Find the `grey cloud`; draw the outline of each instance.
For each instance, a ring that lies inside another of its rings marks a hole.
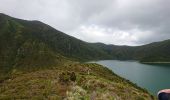
[[[109,27],[120,27],[120,29],[125,28],[134,28],[135,26],[140,28],[141,29],[148,29],[158,27],[161,25],[163,25],[162,26],[166,24],[168,20],[165,19],[170,19],[169,17],[170,13],[170,10],[168,10],[170,7],[166,4],[170,4],[170,1],[166,0],[151,0],[149,1],[154,1],[149,3],[145,1],[147,0],[135,1],[137,0],[126,0],[132,2],[129,2],[128,6],[122,5],[121,5],[117,7],[112,7],[112,6],[108,9],[101,13],[103,14],[96,16],[91,20],[94,23],[105,25]],[[119,0],[122,1],[124,0]],[[146,2],[143,2],[144,1]],[[130,27],[131,26],[133,27]]]
[[[169,7],[170,1],[168,0],[90,0],[92,1],[84,0],[32,0],[34,1],[28,0],[0,0],[0,12],[8,14],[12,16],[32,20],[39,20],[44,22],[62,31],[74,36],[87,37],[88,38],[81,38],[86,41],[89,41],[89,36],[83,36],[87,33],[81,33],[80,26],[87,26],[95,25],[107,30],[111,28],[112,32],[104,32],[105,35],[109,34],[105,40],[112,40],[112,38],[108,39],[110,34],[113,34],[117,32],[123,32],[128,33],[128,36],[136,38],[134,40],[130,40],[133,38],[127,38],[126,43],[121,39],[117,39],[117,41],[109,42],[112,43],[117,44],[120,42],[130,45],[134,44],[137,45],[158,41],[170,38],[170,27],[169,29],[170,23],[170,5]],[[101,42],[105,42],[103,38]],[[132,30],[139,30],[137,32]],[[95,42],[100,42],[100,38],[99,40]],[[97,31],[95,28],[95,34]],[[96,35],[90,35],[92,36],[98,36]],[[95,38],[97,37],[90,37]],[[92,30],[94,29],[89,29]],[[89,32],[91,31],[86,31]],[[75,34],[76,31],[76,36]],[[120,37],[115,37],[118,38]]]

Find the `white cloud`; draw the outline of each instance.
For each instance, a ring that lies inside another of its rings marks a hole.
[[[84,0],[34,0],[0,0],[0,12],[19,18],[33,20],[39,20],[44,22],[54,27],[59,30],[78,38],[90,42],[101,42],[109,44],[130,45],[139,45],[162,40],[170,38],[170,27],[169,29],[170,23],[170,5],[169,7],[170,1],[168,0],[99,0],[94,0],[90,1]]]
[[[148,31],[149,32],[141,32],[140,30],[136,29],[131,30],[127,31],[125,31],[114,29],[114,30],[111,28],[104,28],[100,26],[94,25],[86,26],[82,25],[84,26],[80,26],[78,30],[77,28],[76,30],[71,33],[73,33],[72,35],[77,37],[78,38],[82,40],[87,41],[94,43],[94,42],[98,41],[108,44],[125,45],[123,44],[132,45],[140,45],[137,42],[141,39],[145,39],[151,36],[152,36],[153,33]],[[80,34],[81,32],[81,36]]]

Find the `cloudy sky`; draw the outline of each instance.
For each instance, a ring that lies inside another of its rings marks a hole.
[[[88,42],[102,42],[107,44],[126,45],[140,45],[156,41],[162,41],[160,40],[170,39],[170,0],[0,0],[0,12],[15,17],[30,20],[39,20],[54,27],[55,28],[68,34]]]

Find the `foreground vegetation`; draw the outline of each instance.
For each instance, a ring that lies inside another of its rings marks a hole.
[[[154,100],[154,97],[150,95],[147,91],[140,88],[128,81],[118,76],[108,69],[100,65],[96,64],[82,64],[76,63],[78,64],[71,64],[59,67],[55,67],[47,70],[39,70],[29,73],[25,72],[21,70],[14,70],[9,77],[2,81],[1,80],[0,87],[0,99],[2,100],[13,99],[24,99],[31,100],[29,99],[38,100],[47,100],[45,99],[54,100],[62,100],[60,99],[69,100]]]

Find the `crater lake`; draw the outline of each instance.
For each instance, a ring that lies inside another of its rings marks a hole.
[[[92,62],[100,64],[110,69],[115,73],[120,76],[128,80],[129,80],[134,83],[143,88],[147,89],[148,91],[149,92],[154,95],[157,95],[157,92],[162,89],[170,88],[170,66],[168,65],[164,65],[158,64],[160,65],[155,65],[143,64],[136,61],[128,61],[110,60],[103,60],[99,61],[94,61]]]

